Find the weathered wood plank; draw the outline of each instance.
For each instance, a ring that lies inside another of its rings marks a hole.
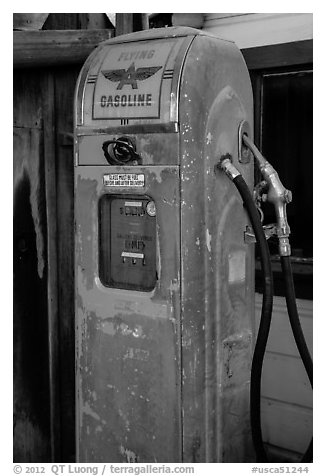
[[[59,401],[60,393],[59,358],[58,360],[59,346],[58,298],[57,295],[58,282],[57,271],[57,233],[56,220],[57,216],[56,201],[56,167],[55,144],[55,120],[54,97],[54,84],[53,75],[49,72],[45,72],[41,82],[42,86],[42,102],[44,121],[44,174],[46,201],[47,243],[47,264],[48,310],[48,331],[49,353],[49,364],[50,408],[51,436],[51,461],[61,461],[60,426],[61,419]]]
[[[144,30],[149,28],[148,14],[140,13],[116,13],[116,36],[130,33],[132,32]]]
[[[21,75],[18,71],[14,72],[13,79],[13,89],[14,93],[13,108],[13,123],[14,127],[20,127],[24,128],[37,129],[41,130],[43,126],[42,100],[41,98],[39,80],[39,71],[35,70],[31,70]],[[19,148],[16,152],[19,154]]]
[[[16,89],[14,101],[15,122],[21,125],[14,128],[14,187],[13,260],[14,284],[13,288],[14,378],[14,442],[13,454],[15,462],[48,462],[51,455],[50,444],[50,417],[49,374],[47,306],[47,255],[43,147],[43,131],[38,127],[29,127],[29,125],[42,120],[42,116],[39,110],[40,102],[36,94],[26,95],[26,86],[30,81],[30,91],[36,91],[35,76],[30,74],[23,83],[16,78],[15,84],[25,87]],[[21,106],[24,101],[29,103],[29,113],[18,115],[17,114],[28,110],[27,105]],[[21,107],[16,106],[18,101]]]
[[[61,404],[64,414],[61,427],[62,455],[62,461],[75,462],[75,345],[74,302],[74,178],[73,141],[68,139],[73,130],[73,104],[75,84],[78,74],[79,67],[67,67],[56,72],[55,79],[55,87],[56,95],[55,100],[57,137],[56,138],[57,190],[57,242],[58,264],[58,295],[60,335],[60,360],[65,371],[61,373]]]
[[[14,31],[13,54],[13,60],[14,68],[19,68],[47,66],[59,66],[65,64],[82,64],[93,50],[101,42],[113,36],[113,30],[91,30],[87,29],[85,30],[53,30],[31,31]]]
[[[29,70],[15,72],[14,122],[15,126],[14,147],[14,181],[15,193],[14,244],[23,248],[15,250],[14,313],[15,340],[14,351],[15,420],[14,457],[16,462],[75,461],[74,408],[74,310],[73,287],[73,167],[72,148],[60,142],[64,134],[72,132],[74,87],[79,68],[75,66],[51,71]],[[24,243],[29,243],[26,252]]]

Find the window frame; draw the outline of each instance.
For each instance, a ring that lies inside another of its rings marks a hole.
[[[243,49],[242,52],[248,68],[252,83],[254,102],[254,140],[259,149],[262,145],[262,99],[263,95],[262,86],[264,75],[300,70],[313,70],[313,40],[304,40],[298,42],[270,45]],[[313,266],[312,259],[300,259],[291,257],[295,285],[299,290],[298,295],[304,299],[312,299],[312,282]],[[280,278],[280,265],[279,260],[272,259],[272,266],[276,287],[280,286],[278,282]],[[258,278],[261,272],[260,267],[260,263],[256,261],[256,273]],[[259,292],[259,284],[255,291]],[[259,177],[255,177],[255,181]]]

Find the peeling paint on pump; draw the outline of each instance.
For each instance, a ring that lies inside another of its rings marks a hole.
[[[253,164],[238,165],[237,152],[237,126],[243,118],[252,124],[252,101],[249,76],[244,62],[236,46],[190,28],[168,28],[144,31],[110,40],[95,51],[82,70],[76,92],[75,171],[76,258],[75,266],[76,296],[76,357],[77,453],[79,462],[119,462],[124,463],[167,462],[250,462],[252,455],[247,439],[249,434],[248,385],[252,347],[253,283],[253,247],[244,243],[242,234],[248,222],[243,206],[227,178],[214,172],[219,153],[231,153],[247,182],[252,188]],[[129,136],[142,160],[139,164],[109,165],[103,155],[102,143]],[[128,95],[136,83],[139,94],[150,93],[157,103],[137,108],[102,108],[96,98],[122,93]],[[107,174],[132,174],[144,177],[138,186],[116,185],[103,179]],[[128,82],[110,80],[112,71],[121,70],[120,57],[124,70],[134,71],[135,77]],[[146,211],[147,202],[154,202],[155,210],[150,218]],[[155,282],[146,288],[146,273],[152,273]],[[139,50],[138,40],[142,46],[141,51],[152,53],[135,56]],[[137,76],[137,70],[143,70],[144,76]],[[133,67],[128,60],[135,57]]]

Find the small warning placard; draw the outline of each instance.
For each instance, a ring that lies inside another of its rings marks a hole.
[[[144,187],[145,183],[145,174],[119,173],[111,173],[103,175],[103,182],[104,186],[113,187],[132,187],[130,188],[136,187],[136,188],[140,187]]]
[[[168,41],[151,41],[112,45],[102,64],[98,74],[94,93],[93,112],[94,119],[148,118],[159,118],[160,110],[160,98],[162,77],[169,54],[174,46],[174,42]]]

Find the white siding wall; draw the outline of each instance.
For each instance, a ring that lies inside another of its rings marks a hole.
[[[312,393],[309,382],[295,344],[288,318],[285,299],[281,297],[274,297],[274,306],[272,323],[264,362],[262,378],[262,424],[264,441],[274,446],[298,453],[304,453],[312,436]],[[313,324],[313,305],[312,301],[297,299],[298,309],[302,328],[310,351],[312,356]],[[256,294],[256,325],[258,330],[260,317],[262,298],[261,294]]]
[[[303,40],[312,39],[313,29],[313,13],[213,13],[204,14],[203,29],[221,38],[231,40],[235,42],[239,48],[248,48],[258,46],[291,42]]]

